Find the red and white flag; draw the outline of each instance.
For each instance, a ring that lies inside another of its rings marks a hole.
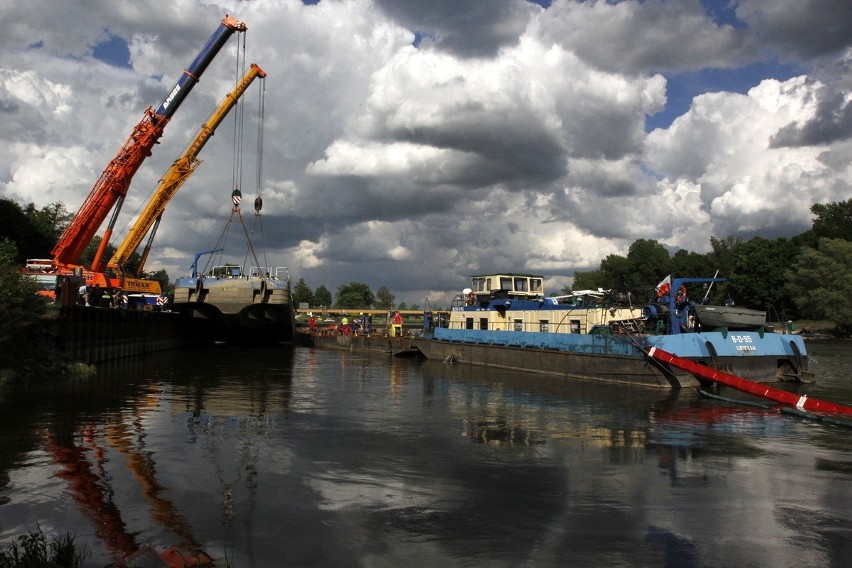
[[[657,296],[662,296],[668,294],[670,290],[671,286],[671,275],[667,275],[661,282],[657,284],[656,288]]]

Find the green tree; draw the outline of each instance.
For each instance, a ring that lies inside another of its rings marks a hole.
[[[102,238],[100,235],[95,235],[85,249],[81,255],[80,264],[86,267],[90,267],[100,245]],[[101,262],[103,268],[115,252],[117,248],[110,242],[106,247]]]
[[[768,240],[760,237],[755,237],[746,242],[741,242],[734,247],[732,253],[731,273],[727,275],[728,281],[721,288],[727,291],[737,303],[755,309],[772,309],[779,310],[792,305],[792,300],[785,286],[786,280],[786,271],[791,261],[800,250],[787,239]]]
[[[166,270],[161,269],[154,272],[146,274],[145,277],[146,279],[155,280],[159,282],[161,289],[162,293],[167,294],[173,292],[173,286],[170,282],[169,276]]]
[[[315,305],[314,302],[314,294],[303,278],[300,278],[297,282],[293,289],[293,302],[295,306],[305,303],[309,306]]]
[[[659,281],[672,272],[670,255],[667,249],[656,240],[640,239],[629,246],[627,258],[627,278],[621,285],[613,288],[618,290],[629,291],[637,298],[647,298],[653,293],[654,287]]]
[[[314,292],[313,299],[313,305],[316,307],[330,307],[332,304],[332,294],[324,285],[320,285]]]
[[[574,275],[573,286],[563,288],[562,293],[565,294],[570,294],[572,290],[595,290],[599,288],[606,288],[605,278],[603,272],[599,270],[595,271],[583,272],[576,272]]]
[[[376,305],[378,308],[391,309],[395,304],[395,297],[387,287],[383,286],[377,290],[376,295]]]
[[[49,258],[52,249],[58,237],[57,232],[50,228],[46,212],[43,216],[31,203],[25,210],[13,201],[6,199],[0,199],[0,238],[6,238],[15,244],[16,257],[13,264],[20,266],[29,258]]]
[[[713,274],[718,269],[720,277],[729,277],[732,272],[732,268],[734,260],[734,249],[743,242],[742,238],[734,236],[729,236],[723,239],[719,239],[715,237],[711,237],[710,241],[712,250],[708,255],[708,259],[713,270]]]
[[[0,241],[0,320],[3,324],[0,328],[0,351],[3,355],[2,362],[4,369],[0,369],[0,382],[11,374],[26,377],[44,372],[56,372],[59,360],[50,333],[51,326],[44,320],[48,314],[48,302],[37,294],[37,286],[31,278],[18,273],[18,252],[16,246],[10,239],[3,237]]]
[[[672,257],[670,265],[671,274],[676,277],[712,277],[716,272],[716,268],[712,266],[712,261],[709,255],[701,254],[680,248]]]
[[[141,261],[141,255],[135,251],[130,254],[126,262],[120,267],[125,276],[133,277],[139,273],[139,265]],[[111,256],[105,260],[108,262]]]
[[[602,277],[597,286],[623,292],[629,292],[638,298],[647,298],[653,291],[654,285],[670,273],[670,260],[668,251],[656,241],[652,240],[641,239],[634,242],[630,247],[627,257],[616,255],[608,255],[601,263],[599,271]],[[575,289],[579,289],[575,280]]]
[[[788,289],[800,311],[802,317],[819,320],[827,320],[835,322],[842,333],[852,333],[852,281],[849,277],[852,272],[852,241],[841,239],[830,239],[824,238],[819,240],[817,249],[804,247],[786,274]]]
[[[827,238],[832,239],[840,239],[852,241],[852,199],[849,200],[825,204],[813,204],[810,211],[817,216],[812,225],[812,230],[817,239]]]
[[[35,207],[34,203],[29,203],[24,209],[24,213],[41,235],[45,237],[52,247],[59,238],[69,222],[73,218],[72,214],[68,212],[64,204],[60,202],[53,202],[39,209]]]
[[[598,287],[607,288],[613,288],[626,291],[630,277],[630,266],[628,260],[624,256],[611,254],[607,256],[601,261],[599,271]],[[574,289],[581,289],[575,279]]]
[[[815,217],[812,223],[812,228],[804,233],[793,238],[794,242],[800,246],[807,246],[817,250],[820,238],[837,238],[847,240],[852,240],[852,199],[848,200],[824,204],[812,204],[810,211]]]
[[[374,296],[368,285],[357,282],[352,282],[347,285],[342,285],[338,287],[336,304],[335,305],[340,308],[367,308],[373,305],[374,301]]]

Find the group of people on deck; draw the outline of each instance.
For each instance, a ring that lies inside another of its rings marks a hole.
[[[362,312],[357,318],[354,317],[350,320],[345,314],[339,324],[335,323],[331,324],[326,330],[344,335],[356,334],[354,335],[368,335],[373,333],[374,331],[372,314],[366,314]],[[390,328],[393,336],[402,335],[402,317],[399,311],[395,311],[393,316]],[[317,333],[317,319],[315,315],[311,314],[309,318],[309,329],[310,333]]]

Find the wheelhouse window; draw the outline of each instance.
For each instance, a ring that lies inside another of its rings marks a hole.
[[[500,289],[512,291],[513,287],[512,277],[508,277],[500,276]]]
[[[529,288],[528,283],[529,285],[529,279],[525,277],[514,277],[514,290],[518,292],[527,292]]]
[[[486,292],[490,291],[491,287],[491,279],[487,277],[474,277],[472,280],[472,289],[476,292]]]

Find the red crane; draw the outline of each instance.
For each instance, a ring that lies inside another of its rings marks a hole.
[[[117,217],[133,176],[147,157],[151,155],[153,147],[159,140],[169,120],[193,87],[209,64],[234,32],[246,31],[246,25],[226,15],[217,29],[156,110],[149,107],[115,157],[106,168],[52,250],[53,269],[59,273],[69,273],[80,267],[81,256],[112,209],[113,214],[91,266],[94,277],[103,276],[100,272],[103,254],[112,232]]]

